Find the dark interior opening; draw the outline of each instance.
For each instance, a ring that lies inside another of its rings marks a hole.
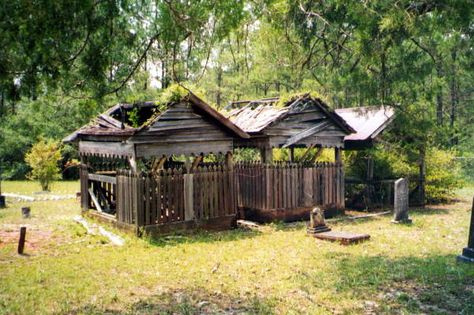
[[[132,127],[137,128],[141,126],[149,120],[154,114],[159,112],[158,108],[155,104],[151,102],[146,103],[128,104],[124,104],[120,107],[110,113],[110,116],[119,121],[122,121],[126,124]],[[123,110],[123,116],[121,115]]]

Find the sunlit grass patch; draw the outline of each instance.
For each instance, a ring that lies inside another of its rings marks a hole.
[[[34,197],[38,197],[50,195],[65,195],[74,194],[80,189],[79,185],[79,181],[53,181],[50,185],[50,192],[42,192],[39,182],[35,181],[2,181],[2,193],[11,193],[30,196]]]
[[[306,235],[304,223],[266,225],[256,231],[239,229],[221,232],[209,232],[199,231],[193,234],[168,236],[153,240],[140,238],[109,228],[126,239],[124,247],[112,246],[103,238],[86,234],[83,228],[71,219],[81,211],[76,200],[24,203],[32,207],[32,219],[22,219],[20,208],[23,204],[12,204],[7,210],[0,210],[0,231],[16,231],[20,225],[28,225],[27,239],[48,231],[49,238],[40,239],[37,247],[26,246],[26,257],[16,256],[16,243],[0,244],[0,313],[139,313],[147,314],[166,313],[190,314],[199,313],[248,313],[273,314],[302,313],[315,314],[384,312],[421,313],[470,313],[474,304],[474,267],[457,263],[455,258],[466,244],[470,202],[465,202],[438,208],[420,209],[410,212],[414,222],[411,226],[391,224],[389,215],[354,221],[348,220],[329,223],[333,229],[371,234],[371,241],[351,246],[317,240]]]

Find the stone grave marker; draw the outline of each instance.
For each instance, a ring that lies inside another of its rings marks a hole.
[[[409,217],[408,211],[409,201],[409,193],[408,180],[404,178],[399,178],[401,179],[396,180],[394,186],[395,186],[394,193],[394,217],[392,221],[394,223],[410,223],[413,221]]]
[[[320,208],[316,207],[310,211],[310,222],[308,226],[307,227],[307,233],[310,234],[322,233],[323,232],[331,231],[331,229],[326,225],[324,217],[324,213]]]
[[[470,228],[469,232],[468,245],[467,247],[463,249],[462,255],[458,256],[458,260],[461,261],[467,262],[474,263],[474,197],[472,206],[471,215]]]

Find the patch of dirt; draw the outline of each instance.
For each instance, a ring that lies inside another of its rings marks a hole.
[[[52,242],[54,238],[52,231],[48,230],[41,230],[35,227],[27,226],[25,246],[25,252],[31,250],[35,250],[46,246]],[[13,225],[5,225],[0,227],[0,248],[4,247],[8,245],[12,244],[16,246],[18,243],[20,232],[20,225]]]

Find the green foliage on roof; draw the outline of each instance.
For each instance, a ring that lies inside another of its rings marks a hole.
[[[275,105],[275,107],[280,108],[281,108],[285,107],[289,105],[298,98],[299,98],[305,95],[312,98],[317,98],[324,99],[318,92],[314,91],[299,91],[295,93],[285,93],[281,94],[278,101]]]

